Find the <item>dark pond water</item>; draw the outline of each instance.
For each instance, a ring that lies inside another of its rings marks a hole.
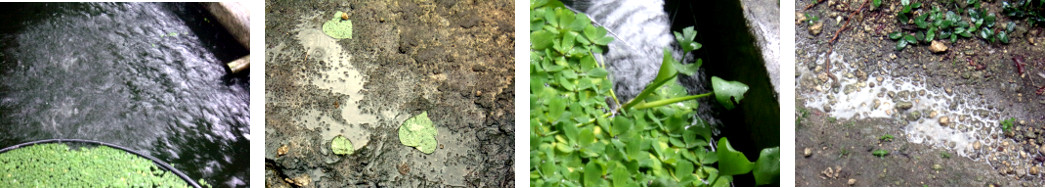
[[[247,50],[242,47],[197,3],[2,3],[0,7],[0,148],[27,141],[55,138],[71,138],[97,140],[131,148],[167,161],[195,179],[205,179],[208,183],[219,186],[242,186],[248,184],[249,140],[248,75],[229,75],[224,63],[247,54]]]

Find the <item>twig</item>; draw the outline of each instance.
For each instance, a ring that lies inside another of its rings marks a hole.
[[[833,44],[844,30],[846,30],[851,20],[855,18],[853,17],[867,6],[868,1],[864,0],[860,7],[852,12],[849,17],[840,29],[836,31],[835,35],[832,38],[828,43],[829,47],[829,50],[826,57],[827,61],[825,63],[826,68],[824,71],[828,73],[828,77],[835,83],[837,84],[837,78],[832,74],[830,74],[831,65],[830,56],[833,51]]]

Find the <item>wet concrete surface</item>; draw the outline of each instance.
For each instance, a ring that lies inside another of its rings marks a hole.
[[[322,2],[266,1],[266,187],[341,187],[345,186],[440,187],[514,186],[513,156],[514,152],[514,56],[514,6],[512,1],[434,1]],[[427,155],[413,148],[402,145],[397,136],[397,129],[403,121],[426,110],[438,130],[439,148]],[[354,25],[352,39],[335,40],[323,34],[319,27],[337,11],[347,12]],[[345,135],[357,150],[353,155],[337,156],[329,152],[330,140],[337,135]]]

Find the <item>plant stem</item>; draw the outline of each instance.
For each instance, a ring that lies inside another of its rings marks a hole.
[[[633,107],[638,110],[656,107],[663,106],[670,104],[699,98],[704,97],[710,96],[714,93],[708,92],[710,93],[706,93],[697,95],[692,95],[680,97],[665,99],[660,100],[656,101],[637,104],[637,105]]]
[[[677,77],[677,73],[674,73],[669,77],[665,79],[658,81],[655,82],[649,85],[638,95],[630,101],[624,105],[623,109],[627,109],[639,103],[644,100],[644,98],[648,97],[648,95],[652,93],[657,89],[654,88],[658,88],[661,86]]]
[[[620,102],[615,94],[614,90],[611,88],[609,91],[612,98],[615,103],[615,105],[619,107],[621,103]],[[592,51],[590,49],[589,51],[589,55],[595,59],[597,64],[599,67],[600,68],[604,68],[605,66],[600,62],[596,59],[593,57],[595,57]]]

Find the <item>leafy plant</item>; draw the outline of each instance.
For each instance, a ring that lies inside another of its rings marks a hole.
[[[1003,14],[1013,18],[1020,19],[1026,19],[1028,23],[1032,26],[1040,23],[1045,22],[1045,1],[1041,0],[1015,0],[1011,3],[1008,1],[1003,1],[1002,4]]]
[[[779,182],[779,147],[763,149],[756,161],[751,161],[741,153],[733,149],[726,138],[717,139],[712,136],[712,127],[695,115],[698,104],[694,99],[705,97],[724,97],[723,107],[732,108],[743,99],[747,86],[738,82],[727,81],[717,77],[712,78],[713,92],[691,96],[678,81],[678,74],[688,75],[695,73],[703,62],[699,59],[689,63],[678,62],[666,48],[658,74],[652,82],[632,100],[621,102],[614,93],[605,66],[595,60],[593,54],[604,52],[607,44],[613,41],[604,28],[593,26],[587,16],[572,12],[556,0],[531,0],[530,91],[530,143],[530,181],[532,186],[730,186],[734,175],[753,174],[757,186]],[[685,54],[700,49],[701,45],[693,40],[697,33],[691,26],[673,34]]]
[[[882,136],[878,139],[884,142],[891,141],[895,138],[893,136],[889,134],[886,134]]]
[[[152,161],[120,150],[102,146],[91,148],[72,149],[64,144],[39,144],[13,150],[0,154],[0,187],[188,187],[187,183],[175,175],[156,166]],[[200,179],[200,183],[206,184]]]
[[[818,17],[814,14],[805,13],[805,16],[808,18],[806,22],[807,22],[808,25],[812,25],[818,21],[819,21],[819,17]]]
[[[887,150],[879,149],[872,151],[872,155],[879,157],[883,157],[889,154],[889,151]]]
[[[908,46],[923,43],[927,44],[937,39],[949,39],[954,43],[960,38],[970,38],[976,36],[990,43],[999,42],[1008,44],[1010,42],[1009,33],[1013,33],[1015,24],[1010,22],[1007,28],[1001,29],[995,29],[997,18],[994,12],[989,12],[981,8],[978,0],[966,0],[966,3],[971,5],[964,10],[954,5],[955,10],[945,10],[940,7],[935,7],[918,15],[913,11],[922,7],[922,3],[913,3],[908,0],[901,1],[903,9],[897,12],[897,19],[900,24],[907,24],[911,21],[917,29],[912,32],[897,31],[889,34],[889,38],[897,41],[896,50],[903,50]]]
[[[1002,128],[1004,132],[1008,132],[1012,130],[1013,126],[1014,126],[1015,118],[1009,118],[999,122],[1002,124]]]

